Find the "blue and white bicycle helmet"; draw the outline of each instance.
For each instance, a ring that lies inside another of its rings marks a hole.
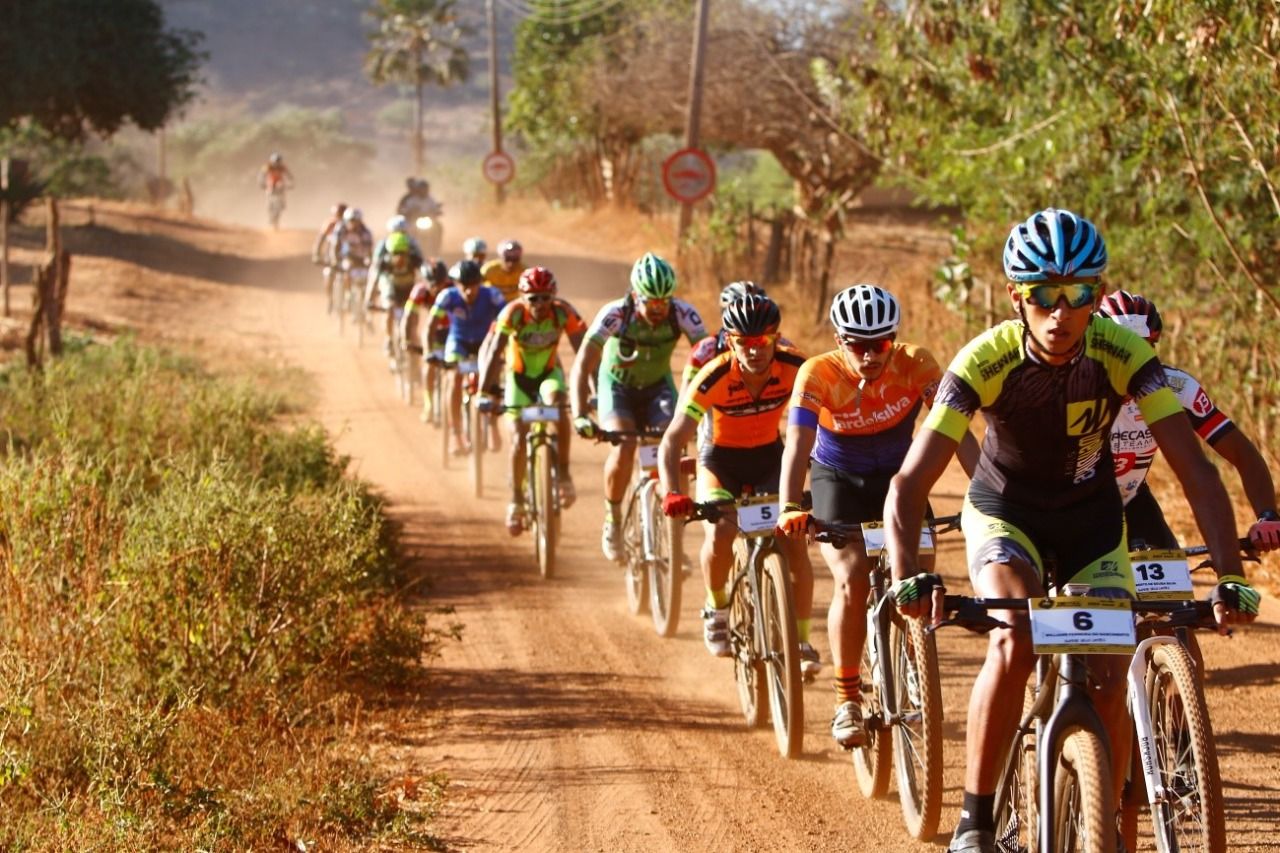
[[[1012,229],[1005,246],[1003,260],[1005,274],[1011,281],[1020,282],[1044,281],[1052,277],[1086,278],[1100,275],[1106,270],[1108,258],[1105,243],[1093,223],[1067,210],[1048,208],[1036,213]]]
[[[873,339],[896,333],[899,326],[901,313],[898,301],[887,291],[873,284],[857,284],[843,290],[836,294],[831,305],[829,317],[838,334],[844,337]]]

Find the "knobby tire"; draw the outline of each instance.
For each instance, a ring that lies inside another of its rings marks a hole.
[[[556,462],[553,447],[547,442],[542,442],[535,447],[534,481],[535,535],[540,575],[546,580],[554,576],[559,532],[559,513],[556,483]]]
[[[863,646],[861,662],[861,706],[863,713],[866,734],[864,744],[852,750],[852,759],[859,788],[865,798],[881,798],[887,793],[892,766],[892,754],[893,740],[889,727],[880,724],[884,718],[883,707],[871,654],[871,645],[875,628],[870,618],[870,614],[876,603],[876,596],[870,595],[867,602],[867,610],[862,616],[868,627],[867,638]]]
[[[663,514],[657,488],[649,491],[652,516],[657,526],[653,533],[657,547],[656,559],[650,564],[650,609],[656,633],[665,638],[673,637],[678,627],[681,603],[682,585],[681,563],[683,522],[677,519],[668,518]]]
[[[1026,853],[1035,849],[1038,830],[1037,820],[1038,798],[1036,753],[1034,746],[1034,731],[1023,734],[1019,733],[1005,762],[997,787],[994,810],[997,848],[1002,853]],[[1029,686],[1024,692],[1024,699],[1022,719],[1026,718],[1034,701],[1034,692]]]
[[[937,832],[941,806],[943,781],[942,728],[943,719],[941,686],[935,635],[925,632],[922,620],[908,618],[893,622],[890,636],[891,660],[894,671],[896,702],[902,721],[893,727],[894,753],[900,802],[908,832],[918,840],[929,840]]]
[[[483,464],[488,417],[479,412],[476,406],[479,398],[473,394],[467,406],[470,418],[471,467],[474,495],[477,499],[483,496]]]
[[[803,747],[803,685],[800,664],[798,632],[788,566],[784,556],[774,551],[764,555],[761,567],[762,588],[761,602],[766,650],[766,673],[772,722],[779,751],[785,757],[794,759],[801,755]]]
[[[629,612],[634,616],[643,613],[648,604],[648,573],[644,564],[640,485],[635,483],[630,489],[623,518],[623,555],[624,581]]]
[[[735,562],[732,576],[738,579],[731,591],[729,621],[730,641],[734,664],[734,674],[741,707],[748,728],[763,727],[767,722],[768,696],[763,661],[763,650],[756,649],[755,620],[761,618],[757,612],[756,601],[748,578],[743,571],[746,561],[745,541],[739,538],[734,543]]]
[[[1117,831],[1115,798],[1111,779],[1107,745],[1098,733],[1082,729],[1076,729],[1066,734],[1061,743],[1061,751],[1055,764],[1054,821],[1056,849],[1065,853],[1115,853]]]

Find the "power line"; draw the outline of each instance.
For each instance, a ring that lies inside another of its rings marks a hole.
[[[497,0],[503,7],[519,15],[527,16],[552,25],[561,25],[575,23],[597,16],[614,8],[621,4],[624,0]]]

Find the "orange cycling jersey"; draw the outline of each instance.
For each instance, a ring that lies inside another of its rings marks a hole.
[[[911,344],[895,343],[881,375],[874,381],[864,382],[848,367],[842,350],[835,350],[815,357],[807,361],[796,380],[788,422],[818,430],[812,458],[822,464],[835,469],[861,475],[897,473],[911,441],[914,422],[923,405],[931,405],[943,373],[929,351]]]
[[[696,421],[701,421],[708,412],[712,414],[709,440],[702,443],[704,451],[712,447],[753,448],[777,442],[779,423],[801,367],[805,363],[804,356],[793,348],[779,345],[774,359],[769,369],[769,375],[758,395],[753,397],[746,387],[739,362],[732,352],[723,353],[707,363],[684,390],[680,407],[683,412]]]

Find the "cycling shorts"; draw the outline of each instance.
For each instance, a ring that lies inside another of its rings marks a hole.
[[[412,281],[402,284],[397,284],[389,276],[379,276],[378,283],[379,302],[381,309],[390,311],[394,307],[403,307],[408,300],[413,285]]]
[[[750,486],[754,494],[774,494],[778,492],[783,445],[780,441],[752,448],[742,448],[707,446],[702,449],[698,463],[696,479],[696,500],[700,502],[731,500],[741,496],[745,486]]]
[[[447,340],[449,330],[446,325],[441,327],[433,327],[428,334],[428,342],[431,350],[443,350]]]
[[[637,389],[614,381],[606,374],[598,388],[598,413],[601,422],[607,425],[610,416],[631,421],[638,428],[648,427],[665,429],[674,415],[677,396],[673,380],[669,374],[653,384]]]
[[[999,492],[976,479],[971,483],[963,505],[961,523],[966,542],[970,579],[975,583],[982,569],[989,563],[1005,563],[1026,566],[1036,572],[1046,590],[1068,583],[1084,583],[1096,588],[1117,588],[1134,595],[1133,574],[1129,560],[1122,502],[1117,489],[1102,489],[1080,502],[1050,511],[1015,505]],[[1046,570],[1046,559],[1053,564]]]
[[[1144,481],[1137,489],[1129,502],[1125,506],[1125,517],[1129,543],[1143,542],[1147,547],[1162,549],[1176,549],[1180,547],[1175,536],[1167,524],[1162,511],[1148,484]]]
[[[892,474],[856,474],[828,466],[813,460],[809,472],[812,500],[812,516],[818,520],[846,524],[883,520],[884,506]],[[932,516],[931,508],[927,515]]]
[[[475,360],[478,356],[483,340],[473,342],[460,340],[455,337],[451,336],[446,340],[445,353],[445,361],[451,363],[455,363],[467,360]]]
[[[558,394],[566,393],[567,387],[562,367],[558,365],[536,376],[508,370],[504,398],[504,403],[508,416],[514,419],[519,417],[519,408],[540,403],[552,404]]]

